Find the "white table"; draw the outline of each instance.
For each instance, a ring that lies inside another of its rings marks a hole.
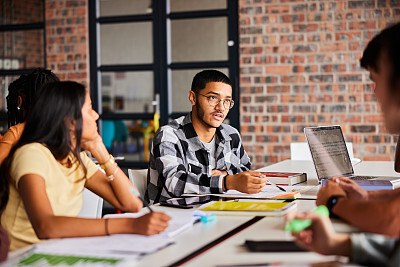
[[[291,236],[283,231],[283,218],[276,217],[276,218],[267,217],[255,223],[247,228],[185,263],[185,266],[214,266],[219,265],[276,262],[295,263],[304,262],[329,261],[335,259],[334,257],[327,257],[308,252],[304,253],[251,253],[241,246],[246,239],[261,240],[290,240]],[[190,229],[174,237],[175,244],[150,255],[145,256],[133,266],[167,266],[172,264],[206,245],[251,219],[251,217],[243,216],[219,216],[216,221],[209,223],[197,223]],[[308,195],[315,197],[319,187],[317,178],[312,161],[297,161],[287,160],[261,169],[259,171],[264,171],[306,172],[308,175],[307,185],[314,185],[315,189],[307,192]],[[361,162],[354,167],[355,173],[361,175],[379,175],[400,177],[400,174],[393,171],[393,162]],[[308,211],[315,208],[315,201],[311,200],[298,200],[298,209],[302,211]],[[167,207],[153,206],[156,211],[166,211],[172,209]],[[9,255],[17,257],[18,252],[14,252]]]
[[[144,256],[137,264],[137,266],[167,266],[188,255],[194,251],[206,245],[212,241],[251,219],[253,217],[243,216],[218,216],[217,220],[209,223],[198,223],[194,224],[193,228],[181,233],[174,238],[175,244],[171,245],[164,249],[152,254]],[[159,206],[151,206],[157,211],[161,211],[176,210],[173,208]]]
[[[291,235],[283,230],[284,223],[284,217],[276,218],[267,217],[258,222],[235,235],[221,244],[195,258],[183,266],[187,267],[204,266],[230,265],[272,263],[275,262],[292,263],[310,263],[330,261],[333,261],[337,258],[333,256],[324,256],[311,252],[274,253],[250,252],[242,246],[246,240],[291,240],[293,239]],[[309,210],[315,207],[314,201],[310,200],[298,200],[300,210]]]

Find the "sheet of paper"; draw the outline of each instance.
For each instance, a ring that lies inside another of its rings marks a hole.
[[[126,256],[116,255],[118,256],[110,255],[95,255],[91,256],[83,255],[85,256],[71,255],[63,255],[40,253],[30,253],[22,258],[17,262],[9,266],[27,266],[32,267],[55,266],[84,266],[97,267],[95,266],[104,267],[108,266],[117,267],[130,266],[134,265],[137,261],[137,256]]]
[[[240,197],[247,196],[245,197],[264,198],[272,198],[276,196],[291,193],[298,192],[302,192],[308,189],[308,187],[306,186],[279,186],[286,190],[286,193],[275,186],[271,185],[266,185],[260,193],[254,194],[248,194],[244,193],[234,190],[229,190],[224,194],[222,195],[227,195],[231,196]]]
[[[66,238],[37,244],[34,250],[37,253],[42,253],[67,255],[74,255],[107,256],[124,254],[128,255],[138,255],[152,253],[173,243],[171,239],[166,236],[161,235],[151,236],[121,234],[121,235],[76,238]]]
[[[226,193],[222,194],[201,194],[204,195],[210,195],[223,197],[236,198],[272,198],[281,195],[295,192],[299,192],[302,194],[310,190],[316,186],[279,186],[286,190],[286,192],[282,191],[276,187],[272,185],[266,185],[260,193],[254,194],[249,194],[240,192],[236,190],[228,190]],[[193,194],[184,194],[184,196],[197,196],[199,195]]]
[[[172,219],[168,222],[170,223],[164,232],[160,234],[165,236],[172,237],[185,230],[193,226],[193,222],[194,223],[196,218],[193,216],[194,212],[195,211],[189,210],[191,211],[185,210],[180,211],[176,210],[178,211],[168,211],[164,213],[168,214]],[[103,217],[106,218],[118,218],[125,217],[136,218],[141,216],[145,214],[140,212],[138,213],[133,213],[113,214],[109,214]]]

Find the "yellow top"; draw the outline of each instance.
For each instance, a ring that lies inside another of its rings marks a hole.
[[[87,174],[86,178],[82,168],[77,168],[78,162],[71,154],[70,156],[73,163],[72,167],[68,168],[60,164],[54,157],[47,147],[38,143],[32,143],[23,146],[15,152],[10,171],[11,176],[9,201],[1,218],[1,224],[9,233],[11,243],[10,250],[12,251],[28,245],[40,242],[30,222],[18,190],[18,183],[21,177],[27,174],[36,174],[41,176],[45,182],[46,192],[50,202],[54,215],[63,216],[77,216],[81,210],[82,206],[82,194],[86,180],[93,176],[97,172],[98,168],[83,151],[80,155],[82,160],[87,169]]]

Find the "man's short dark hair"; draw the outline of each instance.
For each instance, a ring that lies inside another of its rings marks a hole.
[[[195,92],[198,92],[206,87],[206,84],[212,82],[221,82],[229,85],[232,86],[231,83],[230,79],[223,73],[219,71],[215,70],[203,70],[195,75],[192,82],[191,90]]]
[[[368,44],[366,48],[360,61],[361,67],[367,69],[371,69],[379,73],[378,63],[381,56],[385,54],[388,61],[387,63],[390,67],[391,72],[390,81],[391,89],[389,90],[396,91],[400,91],[400,22],[385,29],[373,38]]]

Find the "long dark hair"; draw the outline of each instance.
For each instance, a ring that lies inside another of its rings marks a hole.
[[[52,82],[58,82],[59,80],[56,75],[49,70],[40,68],[37,68],[27,75],[23,74],[16,80],[11,83],[8,88],[7,105],[8,127],[24,122],[26,118],[25,116],[29,113],[33,103],[33,100],[40,88],[47,83]],[[21,105],[18,105],[18,97],[21,97],[22,101]]]
[[[82,129],[83,125],[81,109],[85,101],[85,90],[84,86],[75,82],[62,82],[48,83],[42,88],[38,94],[31,110],[27,117],[25,127],[21,137],[17,143],[11,150],[8,156],[3,162],[0,169],[1,181],[2,185],[7,182],[5,179],[9,179],[9,170],[16,150],[26,144],[33,143],[40,143],[46,145],[56,159],[61,160],[65,158],[72,152],[86,174],[86,170],[79,155],[81,150],[80,144],[82,135]],[[71,136],[69,127],[71,123],[75,123],[75,130],[73,134],[75,135],[76,144],[72,144]],[[0,206],[3,207],[3,198]]]

